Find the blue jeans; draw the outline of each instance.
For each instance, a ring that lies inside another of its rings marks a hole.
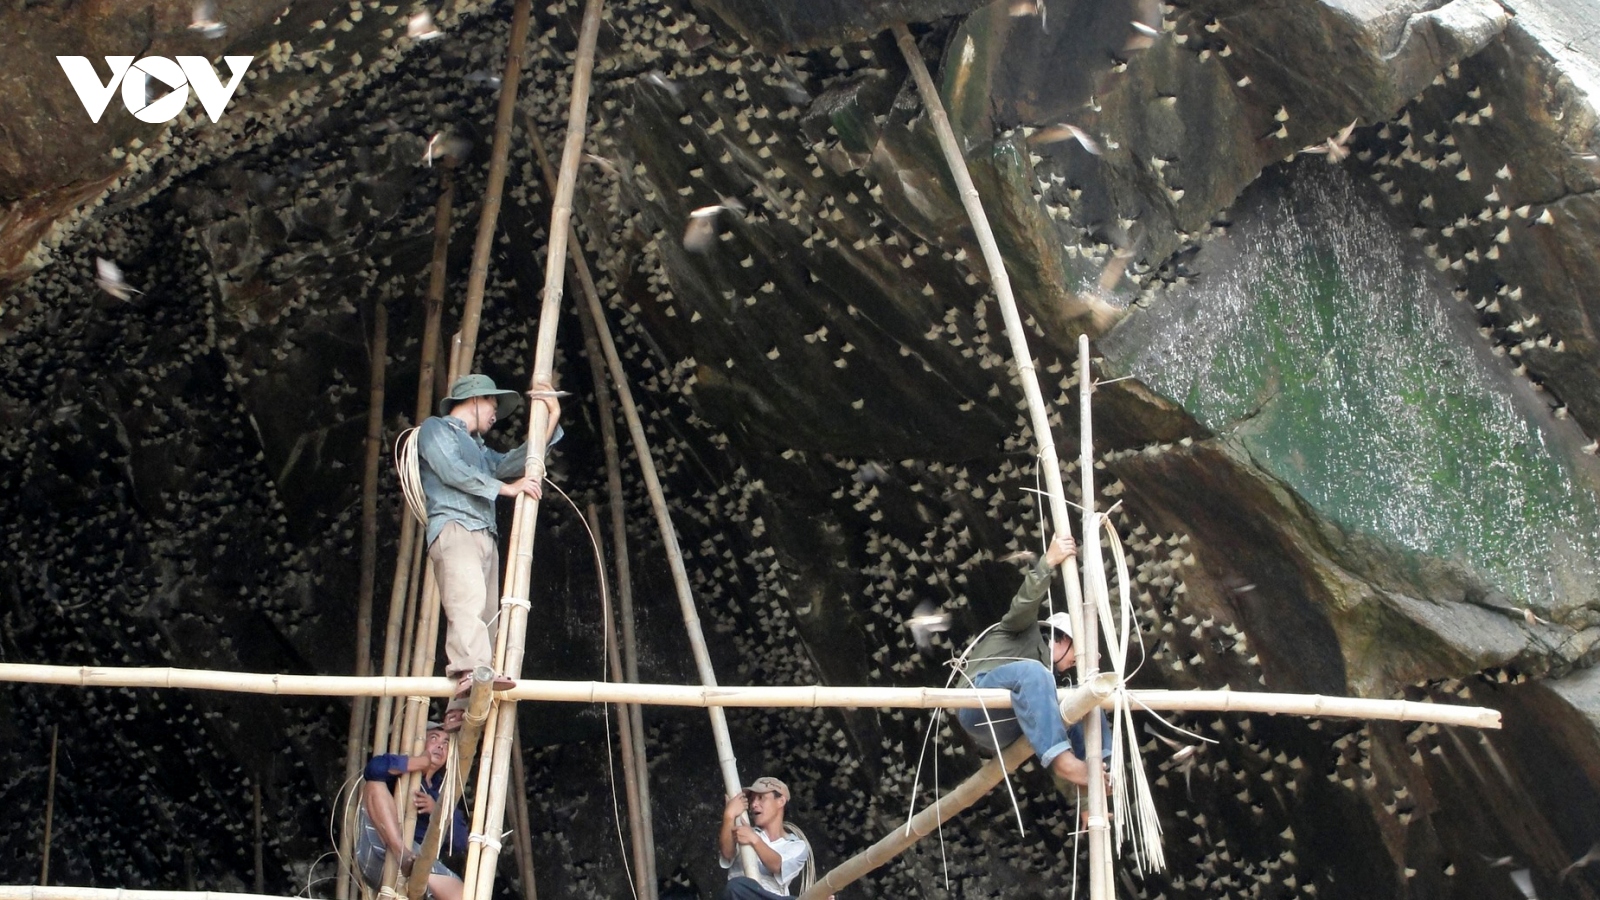
[[[1068,727],[1061,718],[1057,698],[1055,678],[1041,662],[1018,659],[982,673],[973,679],[973,686],[980,688],[1006,688],[1012,693],[1012,709],[965,708],[958,711],[957,718],[964,731],[980,746],[996,753],[1025,735],[1036,752],[1041,764],[1048,768],[1056,757],[1070,749],[1079,759],[1084,759],[1084,735],[1081,721]],[[1111,749],[1104,713],[1100,712],[1102,723],[1103,758],[1109,758]]]
[[[758,882],[753,879],[741,876],[729,880],[719,895],[720,900],[793,900],[792,895],[786,895],[776,894],[761,887]]]

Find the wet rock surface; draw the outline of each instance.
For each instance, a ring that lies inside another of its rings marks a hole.
[[[1019,576],[1005,556],[1041,541],[1034,444],[988,275],[886,24],[908,17],[940,84],[1016,284],[1063,459],[1076,459],[1075,337],[1087,329],[1097,342],[1096,393],[1096,484],[1127,549],[1144,648],[1134,685],[1299,691],[1483,704],[1505,714],[1503,732],[1233,715],[1179,715],[1177,723],[1215,741],[1182,762],[1154,738],[1146,746],[1171,869],[1119,888],[1139,896],[1514,897],[1507,870],[1526,866],[1543,894],[1591,898],[1600,880],[1562,869],[1600,836],[1594,688],[1597,387],[1592,304],[1595,164],[1592,48],[1566,7],[1452,3],[1242,5],[878,3],[812,7],[710,0],[703,6],[628,4],[609,11],[598,70],[577,216],[661,465],[720,677],[729,683],[942,685],[949,654],[1003,611]],[[482,194],[509,4],[459,4],[436,11],[444,39],[406,42],[403,10],[365,3],[227,7],[228,37],[197,51],[259,54],[224,123],[137,124],[116,105],[89,130],[54,53],[187,53],[186,5],[36,6],[3,14],[29,64],[6,70],[19,109],[1,139],[0,535],[0,654],[8,661],[341,673],[350,669],[370,324],[377,303],[391,310],[386,439],[410,423],[438,170],[420,163],[427,137],[446,126],[474,142],[457,178],[446,330],[452,330]],[[62,725],[52,881],[99,886],[253,889],[252,786],[262,786],[267,892],[328,894],[327,823],[339,792],[347,711],[340,703],[11,685],[0,692],[6,882],[36,878],[50,725]],[[742,772],[780,774],[825,866],[865,847],[904,817],[929,721],[902,711],[730,711]],[[1054,897],[1071,878],[1076,816],[1032,765],[1018,777],[1018,811],[998,795],[858,888],[862,896]],[[522,704],[540,888],[552,897],[624,895],[602,709]],[[648,711],[659,872],[672,888],[706,896],[723,877],[710,857],[720,792],[703,712]],[[528,370],[550,208],[526,139],[516,139],[490,274],[478,368],[511,385]],[[551,498],[542,509],[526,674],[597,678],[602,667],[592,552],[573,511]],[[626,478],[645,679],[693,681],[670,583],[638,479]],[[552,148],[563,123],[577,6],[561,1],[535,10],[521,106]],[[578,330],[563,320],[557,374],[574,394],[552,477],[579,502],[604,499],[603,465]],[[977,760],[947,724],[921,761],[920,783],[954,784]],[[956,627],[919,652],[903,622],[926,599],[951,611]],[[687,212],[727,197],[745,208],[719,215],[709,250],[683,246]],[[94,258],[114,258],[140,293],[122,302],[93,287]],[[380,610],[402,501],[384,477]],[[1358,119],[1337,171],[1303,153]],[[1085,129],[1099,153],[1044,131],[1065,120]],[[1102,278],[1118,247],[1131,254],[1126,278]],[[520,415],[497,429],[503,447],[527,426]],[[1136,19],[1161,35],[1140,49]]]

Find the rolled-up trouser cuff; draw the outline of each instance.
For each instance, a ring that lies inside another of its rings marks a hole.
[[[1072,746],[1071,741],[1064,741],[1056,744],[1038,754],[1039,761],[1046,768],[1050,767],[1054,759],[1062,754],[1071,750]]]

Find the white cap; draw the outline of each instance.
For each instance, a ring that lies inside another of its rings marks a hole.
[[[1058,612],[1051,615],[1041,622],[1041,625],[1063,633],[1070,639],[1074,638],[1070,615],[1065,612]]]

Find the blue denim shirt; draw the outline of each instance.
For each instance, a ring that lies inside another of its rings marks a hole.
[[[430,546],[448,522],[455,521],[470,531],[488,529],[491,535],[496,535],[495,502],[504,481],[521,477],[525,468],[526,442],[505,454],[489,448],[480,436],[472,435],[465,424],[451,415],[429,417],[421,426],[417,435],[420,478],[427,502],[428,520],[424,547]],[[562,438],[564,432],[558,427],[550,442],[552,446]]]

